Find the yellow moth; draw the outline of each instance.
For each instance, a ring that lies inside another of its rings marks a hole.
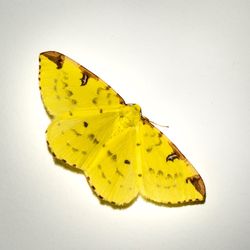
[[[55,158],[64,162],[69,165],[82,171],[86,177],[95,194],[103,201],[115,206],[125,206],[130,204],[140,195],[150,201],[171,206],[200,203],[204,203],[206,195],[204,182],[199,174],[191,164],[172,142],[146,118],[142,115],[140,106],[136,104],[126,104],[122,97],[118,94],[107,84],[97,76],[85,68],[64,55],[54,51],[48,51],[40,54],[40,70],[39,75],[41,96],[45,107],[51,117],[52,121],[47,130],[47,140],[49,148]]]

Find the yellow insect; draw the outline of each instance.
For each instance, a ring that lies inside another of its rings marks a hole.
[[[136,104],[126,104],[122,97],[101,79],[85,68],[64,55],[54,51],[49,51],[40,54],[40,72],[39,77],[41,94],[44,105],[52,120],[47,130],[47,138],[48,146],[54,157],[73,167],[83,171],[94,193],[103,201],[115,206],[125,206],[130,204],[140,195],[146,199],[157,203],[171,206],[198,203],[204,203],[206,194],[204,182],[192,165],[170,140],[166,136],[150,123],[148,119],[141,114],[141,108]]]

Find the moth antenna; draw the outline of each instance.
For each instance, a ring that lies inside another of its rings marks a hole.
[[[156,123],[150,120],[151,123],[158,126],[166,128],[170,128],[169,127],[168,125],[164,125]]]

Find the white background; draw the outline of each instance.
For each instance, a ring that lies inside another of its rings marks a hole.
[[[249,186],[250,170],[250,29],[250,0],[204,1],[199,0],[153,1],[53,1],[15,1],[0,0],[0,73],[1,113],[0,214],[0,249],[193,249],[250,249],[250,190]],[[207,199],[204,205],[170,208],[158,206],[140,199],[127,209],[114,209],[106,205],[101,205],[90,189],[84,177],[55,164],[47,149],[44,132],[50,121],[41,102],[38,86],[38,53],[47,50],[56,50],[74,59],[108,82],[127,102],[140,104],[144,115],[154,122],[171,126],[163,130],[195,166],[203,178],[207,189]]]

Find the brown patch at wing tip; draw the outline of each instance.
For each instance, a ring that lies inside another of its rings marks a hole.
[[[64,55],[58,52],[54,51],[46,51],[48,52],[44,52],[40,54],[46,57],[57,65],[57,69],[61,69],[63,65],[65,57]]]
[[[205,199],[206,194],[205,185],[200,175],[197,175],[187,178],[186,182],[187,181],[189,180],[196,189],[204,198]]]

